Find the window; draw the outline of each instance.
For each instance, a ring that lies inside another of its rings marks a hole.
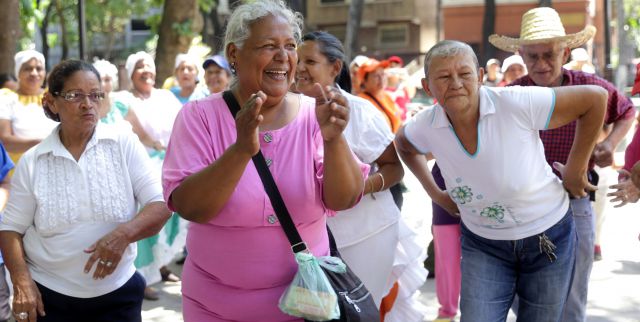
[[[378,42],[381,47],[399,47],[408,45],[408,26],[405,24],[389,24],[378,27]]]

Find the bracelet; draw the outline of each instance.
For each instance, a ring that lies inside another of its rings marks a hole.
[[[385,183],[384,178],[381,172],[377,172],[376,174],[381,178],[381,186],[379,191],[385,190],[384,189]]]

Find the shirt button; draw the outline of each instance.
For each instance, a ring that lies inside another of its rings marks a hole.
[[[267,221],[271,224],[275,224],[277,222],[277,218],[276,215],[272,214],[267,217]]]
[[[267,133],[263,136],[263,140],[267,143],[271,143],[273,141],[273,137],[271,133]]]

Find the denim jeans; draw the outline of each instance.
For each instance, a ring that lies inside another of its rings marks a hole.
[[[570,208],[561,220],[543,233],[518,240],[492,240],[480,237],[469,230],[463,224],[461,228],[462,265],[461,322],[505,322],[513,300],[517,294],[520,299],[518,321],[535,322],[549,322],[560,321],[562,310],[568,294],[575,261],[576,233],[572,213]],[[553,251],[545,252],[543,246],[551,246],[545,239],[557,247]]]
[[[593,264],[595,231],[595,218],[593,209],[589,197],[578,199],[572,199],[570,204],[573,213],[578,241],[576,249],[576,261],[572,285],[564,310],[562,320],[564,322],[582,322],[586,321],[586,313],[587,297],[589,280]]]

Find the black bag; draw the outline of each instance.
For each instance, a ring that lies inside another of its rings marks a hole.
[[[322,268],[337,295],[340,312],[340,319],[330,321],[359,322],[373,322],[380,321],[379,311],[370,293],[359,279],[345,263],[348,272],[338,273]],[[294,224],[265,161],[263,154],[259,151],[252,159],[282,227],[294,253],[306,250],[306,245],[302,240]],[[231,91],[224,91],[223,97],[234,118],[240,109],[239,105]],[[327,226],[331,256],[341,258],[331,231]]]

